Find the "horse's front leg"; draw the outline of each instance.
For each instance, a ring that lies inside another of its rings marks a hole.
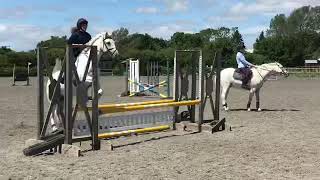
[[[225,111],[228,111],[229,109],[229,108],[226,101],[229,91],[230,87],[230,85],[222,85],[221,97],[222,105]]]
[[[103,90],[100,85],[100,81],[98,81],[98,97],[100,98],[103,94]]]
[[[261,111],[260,104],[260,89],[258,89],[255,91],[256,101],[256,107],[257,111]]]
[[[251,107],[250,109],[252,99],[255,92],[255,89],[253,88],[250,90],[249,97],[247,105],[247,111],[251,111]]]
[[[98,69],[98,82],[97,80],[98,84],[98,97],[100,98],[103,94],[103,89],[101,88],[100,77],[101,77],[100,74],[100,69]]]
[[[89,88],[94,88],[92,87],[93,83],[92,85],[93,79],[92,72],[88,74],[87,77],[86,81],[87,85],[86,83],[87,89],[87,93]],[[97,85],[98,93],[98,98],[100,98],[103,94],[103,89],[101,88],[100,77],[100,73],[98,73]],[[92,99],[91,95],[89,99],[91,98]]]

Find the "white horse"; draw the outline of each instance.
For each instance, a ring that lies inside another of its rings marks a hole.
[[[98,34],[89,41],[86,45],[97,46],[97,56],[98,64],[101,57],[104,53],[109,53],[114,58],[118,53],[114,41],[111,37],[107,32],[103,32]],[[88,48],[84,48],[78,56],[75,63],[79,77],[81,81],[85,75],[85,72],[90,53],[90,47],[86,47]],[[50,121],[52,130],[56,130],[57,128],[62,126],[62,120],[61,113],[63,105],[62,98],[60,98],[59,102],[53,105],[52,113],[50,117]],[[55,66],[53,69],[52,74],[53,80],[57,81],[62,68],[61,61],[57,59]],[[88,72],[85,81],[85,86],[87,90],[92,83],[92,64],[90,61]],[[48,79],[46,89],[47,98],[49,103],[52,101],[50,99],[52,92],[49,92],[49,87],[51,83],[50,79]],[[99,76],[98,79],[98,93],[100,98],[104,91],[100,88]],[[64,97],[64,84],[60,83],[60,94]]]
[[[288,73],[283,67],[280,63],[276,62],[274,63],[270,63],[264,64],[251,68],[252,72],[252,77],[248,84],[250,88],[249,92],[249,97],[247,105],[247,111],[251,111],[250,105],[254,94],[255,94],[256,98],[256,105],[257,111],[261,111],[260,104],[260,100],[259,93],[262,86],[265,81],[267,81],[269,76],[272,75],[283,75],[287,77]],[[221,82],[220,80],[221,88],[221,99],[224,110],[228,111],[230,109],[229,108],[226,101],[230,88],[233,87],[241,88],[242,82],[241,80],[236,80],[234,77],[235,69],[233,68],[226,68],[221,71]]]

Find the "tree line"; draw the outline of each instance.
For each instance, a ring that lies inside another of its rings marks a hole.
[[[116,74],[120,74],[124,71],[121,67],[120,62],[128,58],[138,58],[143,61],[156,60],[162,62],[173,59],[175,49],[201,49],[203,53],[203,60],[209,65],[214,57],[215,52],[220,51],[223,56],[223,67],[235,67],[236,63],[235,58],[237,46],[243,41],[242,36],[237,27],[230,28],[222,27],[216,29],[208,28],[195,33],[190,33],[176,32],[167,40],[150,36],[149,34],[129,33],[128,29],[122,28],[116,30],[112,32],[112,36],[115,41],[120,54],[117,58],[112,60],[112,67]],[[255,64],[259,64],[277,61],[287,67],[291,67],[304,66],[304,59],[316,59],[320,58],[320,6],[315,7],[305,6],[295,10],[288,16],[280,13],[271,19],[269,28],[265,31],[262,31],[255,41],[253,53],[247,53],[246,56],[248,60]],[[16,52],[7,47],[0,47],[0,75],[11,75],[11,70],[14,63],[23,72],[30,61],[36,68],[36,50],[32,50],[27,52]],[[57,47],[64,47],[66,44],[67,36],[57,37],[59,36],[51,36],[51,38],[38,43],[36,47],[50,47],[47,51],[49,61],[52,66],[57,57],[63,59],[65,49]],[[111,60],[107,55],[102,57],[102,62]],[[33,74],[35,74],[35,68],[33,68]]]

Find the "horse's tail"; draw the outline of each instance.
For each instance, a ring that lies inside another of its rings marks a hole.
[[[56,62],[52,72],[52,75],[53,79],[58,80],[58,78],[59,74],[62,69],[61,60],[58,58],[56,58]]]
[[[48,101],[48,102],[52,102],[51,101],[53,94],[53,92],[58,80],[60,72],[62,69],[61,60],[58,58],[56,58],[56,62],[54,67],[52,71],[52,81],[53,79],[52,83],[50,79],[48,79],[46,89],[46,93]]]
[[[60,72],[62,69],[62,64],[60,59],[58,58],[56,58],[54,67],[51,74],[52,78],[48,78],[46,86],[46,93],[48,102],[51,103],[52,101],[54,90],[56,88]],[[51,113],[50,118],[50,124],[53,132],[54,131],[58,128],[61,127],[62,127],[61,122],[61,117],[59,109],[60,109],[60,103],[54,102]],[[60,94],[60,83],[58,88],[57,86],[57,90]],[[61,100],[61,99],[59,96],[58,98]]]

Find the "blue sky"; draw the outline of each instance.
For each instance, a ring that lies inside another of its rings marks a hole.
[[[147,33],[153,36],[169,39],[174,32],[186,32],[193,33],[206,28],[217,28],[222,26],[229,27],[238,27],[248,48],[252,48],[254,41],[261,31],[268,28],[271,18],[280,13],[288,14],[293,10],[304,5],[309,5],[313,6],[320,5],[320,0],[223,0],[126,0],[56,0],[52,1],[40,0],[0,0],[0,46],[8,46],[17,51],[23,51],[33,49],[39,41],[48,39],[52,36],[70,35],[70,28],[75,25],[77,19],[81,17],[88,19],[89,23],[88,32],[93,35],[103,31],[112,31],[121,27],[127,27],[130,33]]]

